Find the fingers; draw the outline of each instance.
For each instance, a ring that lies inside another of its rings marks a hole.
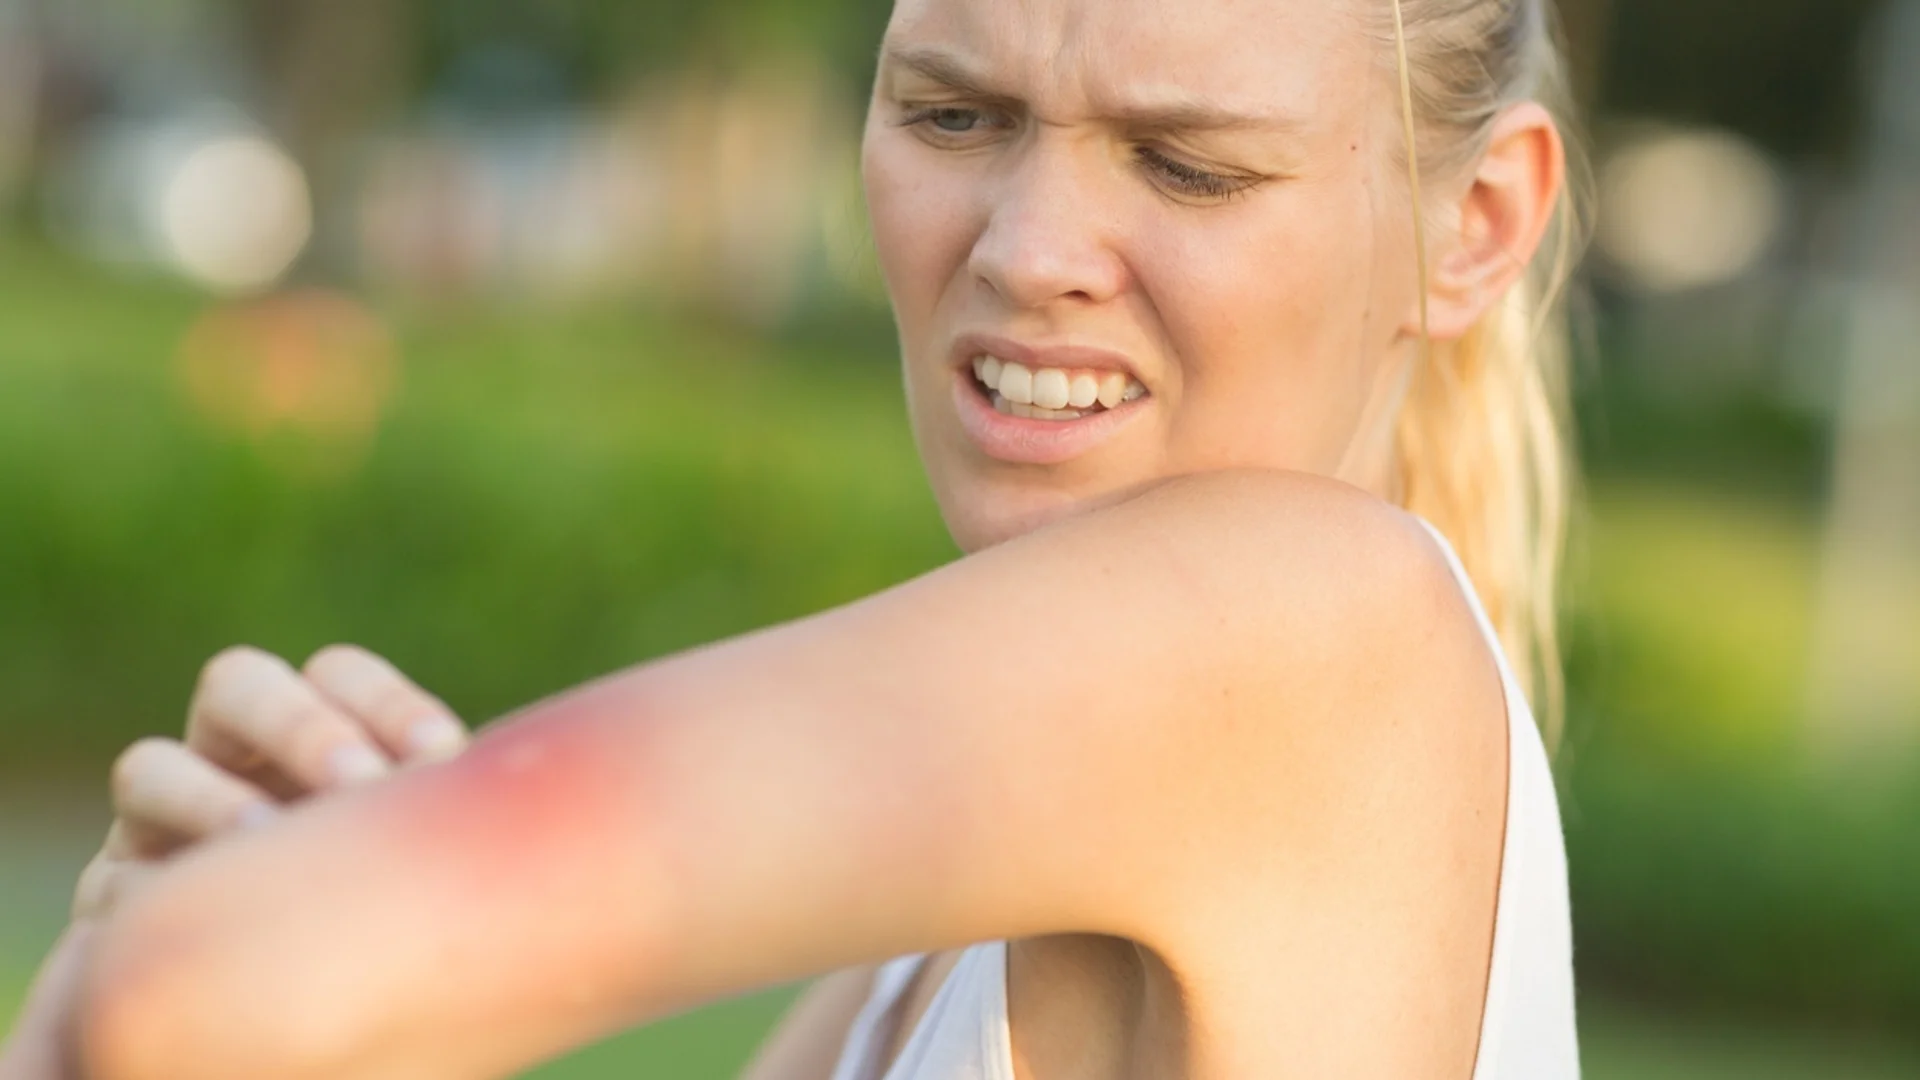
[[[81,875],[76,890],[71,917],[75,922],[104,921],[164,867],[163,863],[116,859],[103,851],[90,862]]]
[[[373,737],[283,660],[261,650],[242,647],[223,651],[204,668],[189,714],[186,744],[215,763],[244,776],[258,776],[266,765],[288,777],[302,794],[379,778],[392,770],[387,757]]]
[[[159,858],[201,839],[270,818],[275,810],[266,792],[218,767],[177,740],[154,737],[139,740],[122,753],[113,766],[111,784],[117,820],[106,845],[106,853],[139,859]]]
[[[303,666],[304,675],[316,689],[362,723],[395,759],[406,761],[437,760],[458,755],[468,743],[468,732],[445,704],[413,683],[386,660],[365,649],[348,645],[335,645],[319,651]]]

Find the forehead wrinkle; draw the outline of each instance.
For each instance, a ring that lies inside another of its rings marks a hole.
[[[1295,0],[1198,0],[1130,0],[899,0],[884,54],[964,94],[1022,106],[1034,119],[1050,124],[1095,122],[1142,134],[1254,133],[1294,138],[1312,135],[1337,119],[1328,99],[1346,79],[1330,76],[1342,68],[1347,43],[1366,40],[1346,0],[1333,0],[1331,11]]]
[[[1137,130],[1162,131],[1227,131],[1261,129],[1292,131],[1305,127],[1304,120],[1286,112],[1254,104],[1238,108],[1209,100],[1182,87],[1166,84],[1117,88],[1110,84],[1119,81],[1095,69],[1104,66],[1090,60],[1072,61],[1064,54],[1075,50],[1064,46],[1048,69],[1064,74],[1078,70],[1079,99],[1085,102],[1089,119]],[[1009,82],[994,75],[976,61],[953,51],[934,46],[890,44],[885,52],[889,62],[949,88],[984,99],[1026,100],[1034,95],[1019,93]]]

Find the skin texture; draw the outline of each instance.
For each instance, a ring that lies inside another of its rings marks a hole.
[[[946,520],[970,558],[858,604],[616,675],[495,725],[467,754],[308,802],[270,824],[179,857],[103,929],[79,997],[76,1046],[93,1077],[498,1077],[591,1038],[719,996],[915,951],[942,953],[909,1002],[906,1031],[959,945],[1007,937],[1016,1062],[1022,1077],[1468,1076],[1486,980],[1504,810],[1505,734],[1499,679],[1463,597],[1428,536],[1387,502],[1393,389],[1419,338],[1409,194],[1394,168],[1395,98],[1359,10],[1340,0],[1238,0],[1197,6],[1150,0],[902,0],[884,45],[863,157],[875,236],[894,303],[915,435]],[[954,404],[967,376],[955,339],[972,332],[1118,353],[1149,391],[1112,436],[1073,460],[1039,467],[994,459],[966,434]],[[1431,323],[1439,336],[1464,332],[1528,262],[1560,187],[1559,144],[1543,109],[1523,104],[1505,113],[1482,160],[1424,192],[1436,227]],[[821,991],[756,1066],[755,1080],[821,1075],[854,998],[847,976]],[[1190,190],[1196,170],[1231,178],[1231,197]],[[1193,106],[1257,119],[1197,130]]]

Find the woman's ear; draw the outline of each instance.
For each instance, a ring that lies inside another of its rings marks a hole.
[[[1531,100],[1508,108],[1495,122],[1487,148],[1468,183],[1453,218],[1458,224],[1457,231],[1438,239],[1430,285],[1430,335],[1437,340],[1454,340],[1466,334],[1491,305],[1503,297],[1525,272],[1550,225],[1565,182],[1565,154],[1561,135],[1548,109]]]

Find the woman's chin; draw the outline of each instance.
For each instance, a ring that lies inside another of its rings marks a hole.
[[[940,505],[950,533],[962,551],[971,554],[1091,511],[1122,501],[1138,487],[1130,486],[1090,494],[1029,487],[1017,487],[987,479],[975,479],[966,484],[964,492],[943,493]]]

